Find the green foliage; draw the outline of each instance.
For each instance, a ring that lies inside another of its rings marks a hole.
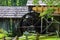
[[[60,8],[60,2],[59,0],[57,4],[56,2],[58,8],[59,6]]]
[[[26,5],[27,1],[28,0],[20,0],[19,2],[19,6],[22,6]]]
[[[33,0],[33,4],[39,4],[39,0]]]
[[[47,4],[48,8],[48,9],[39,15],[42,17],[48,15],[48,19],[49,18],[51,17],[51,13],[54,12],[54,9],[48,7],[56,5],[59,7],[60,7],[60,1],[58,0],[42,0],[43,2]],[[33,4],[38,4],[39,0],[33,0]]]
[[[48,8],[48,9],[44,11],[44,12],[40,14],[40,17],[45,17],[43,16],[50,15],[47,17],[51,16],[51,15],[54,11],[54,9],[53,8]]]
[[[51,6],[56,5],[59,7],[60,7],[60,0],[40,0],[43,2],[47,4],[47,6]],[[39,4],[39,0],[33,0],[33,4]]]
[[[11,6],[11,0],[8,0],[8,6]]]
[[[0,0],[0,6],[22,6],[26,5],[27,1],[28,0]]]
[[[16,3],[17,6],[19,6],[19,0],[17,0]]]
[[[49,6],[53,5],[54,0],[43,0],[43,2],[44,2]]]
[[[59,40],[60,38],[58,38],[55,36],[49,36],[43,35],[39,37],[39,40]],[[36,36],[34,35],[30,36],[28,36],[29,40],[36,40]],[[18,39],[21,40],[26,40],[26,37],[24,36],[22,36]]]
[[[60,4],[60,0],[42,0],[43,2],[47,4],[47,6],[52,6],[57,5],[59,8]]]
[[[55,6],[60,7],[60,1],[58,0],[42,0],[45,4],[46,2],[47,7],[48,6],[48,9],[39,15],[42,17],[47,15],[48,19],[49,18],[53,17],[51,15],[54,11],[54,9],[50,8],[49,7],[52,6],[57,5]]]
[[[1,0],[3,1],[2,4],[2,5],[6,5],[6,0]]]
[[[0,31],[0,38],[2,38],[6,36],[8,36],[8,32],[5,30],[1,28]]]

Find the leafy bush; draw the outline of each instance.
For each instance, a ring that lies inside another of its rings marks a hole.
[[[1,28],[0,31],[0,38],[2,38],[8,36],[8,32],[5,30]]]
[[[55,10],[52,8],[48,8],[48,9],[44,11],[44,12],[40,14],[40,17],[44,17],[44,16],[48,15],[49,18],[51,15]]]

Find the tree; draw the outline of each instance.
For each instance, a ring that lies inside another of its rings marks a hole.
[[[9,7],[10,5],[11,7],[11,1],[13,0],[6,0],[9,2],[7,3]]]
[[[60,0],[42,0],[42,2],[46,3],[47,6],[54,6],[54,5],[58,7],[60,6]]]
[[[19,0],[16,0],[16,5],[19,6]]]

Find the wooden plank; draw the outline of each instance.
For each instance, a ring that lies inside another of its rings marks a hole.
[[[60,13],[60,7],[59,9],[59,15]]]
[[[41,12],[39,13],[43,12],[43,7],[36,7],[38,8],[34,7],[31,9],[37,12]]]
[[[43,11],[43,7],[38,7],[38,12],[42,13]]]
[[[54,7],[55,11],[54,13],[58,13],[58,7]]]
[[[47,7],[43,7],[43,11],[47,10]]]

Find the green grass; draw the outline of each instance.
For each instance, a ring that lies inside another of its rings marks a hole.
[[[60,40],[60,38],[57,38],[57,36],[40,36],[39,39],[42,40]],[[29,38],[28,36],[29,40],[35,40],[36,38],[36,36],[29,36]],[[20,40],[26,40],[25,36],[23,36],[18,39]]]
[[[39,39],[42,40],[60,40],[60,38],[59,38],[56,36],[50,36],[40,35]],[[36,38],[36,36],[34,35],[28,36],[28,39],[31,40],[35,40]],[[19,37],[19,40],[26,40],[26,38],[23,34],[23,36]],[[12,38],[10,37],[6,37],[7,40],[9,39],[10,40]],[[1,38],[0,40],[2,40]]]

